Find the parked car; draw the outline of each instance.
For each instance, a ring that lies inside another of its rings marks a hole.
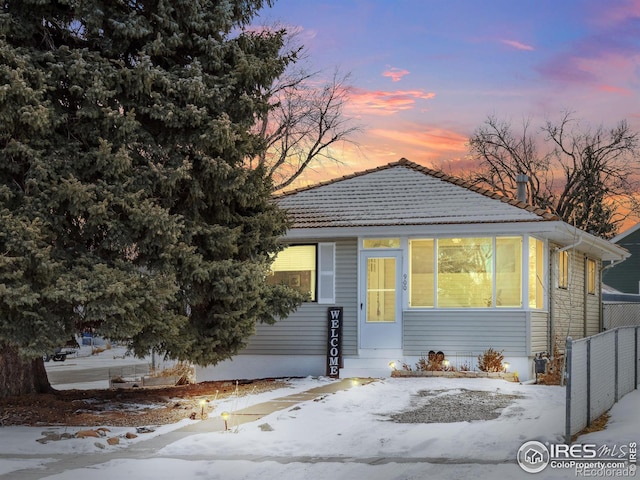
[[[43,355],[43,359],[46,363],[51,360],[56,361],[66,361],[67,356],[74,355],[78,354],[79,345],[77,341],[73,338],[63,347],[58,347],[54,349],[53,353],[48,353]]]

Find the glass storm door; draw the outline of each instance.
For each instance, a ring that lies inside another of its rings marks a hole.
[[[402,263],[400,252],[386,251],[378,251],[372,252],[366,251],[361,253],[361,277],[360,326],[360,348],[402,348],[402,340],[401,301],[402,297],[400,274]]]

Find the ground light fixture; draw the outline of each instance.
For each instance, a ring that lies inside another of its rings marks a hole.
[[[446,359],[442,362],[445,370],[447,370],[448,369],[450,365],[450,361],[447,359]]]
[[[359,379],[357,378],[353,378],[351,381],[352,386],[358,386],[360,383]]]
[[[199,401],[201,408],[201,418],[204,419],[204,408],[207,402],[205,402],[207,401],[203,399]]]
[[[505,373],[508,372],[509,366],[510,368],[510,363],[508,362],[504,362],[503,367],[503,369]]]
[[[221,413],[221,418],[223,419],[225,427],[225,431],[229,430],[228,429],[228,420],[230,415],[229,412],[224,411],[224,412]]]
[[[392,371],[396,371],[396,362],[394,361],[390,361],[388,364],[388,365]]]

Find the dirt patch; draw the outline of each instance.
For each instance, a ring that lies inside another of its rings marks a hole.
[[[485,391],[475,391],[463,389],[457,390],[426,390],[420,391],[412,397],[410,409],[389,415],[392,421],[399,423],[451,423],[455,422],[491,420],[499,417],[504,409],[523,397],[519,395]]]
[[[244,382],[205,382],[189,385],[161,388],[107,389],[85,390],[64,390],[49,394],[27,395],[15,397],[0,398],[0,426],[18,425],[39,426],[50,425],[85,426],[89,425],[122,426],[160,425],[174,423],[189,417],[201,418],[202,406],[200,401],[205,400],[205,413],[211,402],[233,396],[242,397],[247,395],[269,391],[290,386],[285,379],[268,379]]]

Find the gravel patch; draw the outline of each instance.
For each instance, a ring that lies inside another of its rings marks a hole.
[[[508,407],[524,396],[513,394],[503,394],[498,392],[484,391],[476,391],[464,389],[454,390],[422,390],[412,397],[411,406],[407,410],[397,413],[390,414],[388,418],[397,423],[447,423],[491,420],[499,417],[504,409]]]

